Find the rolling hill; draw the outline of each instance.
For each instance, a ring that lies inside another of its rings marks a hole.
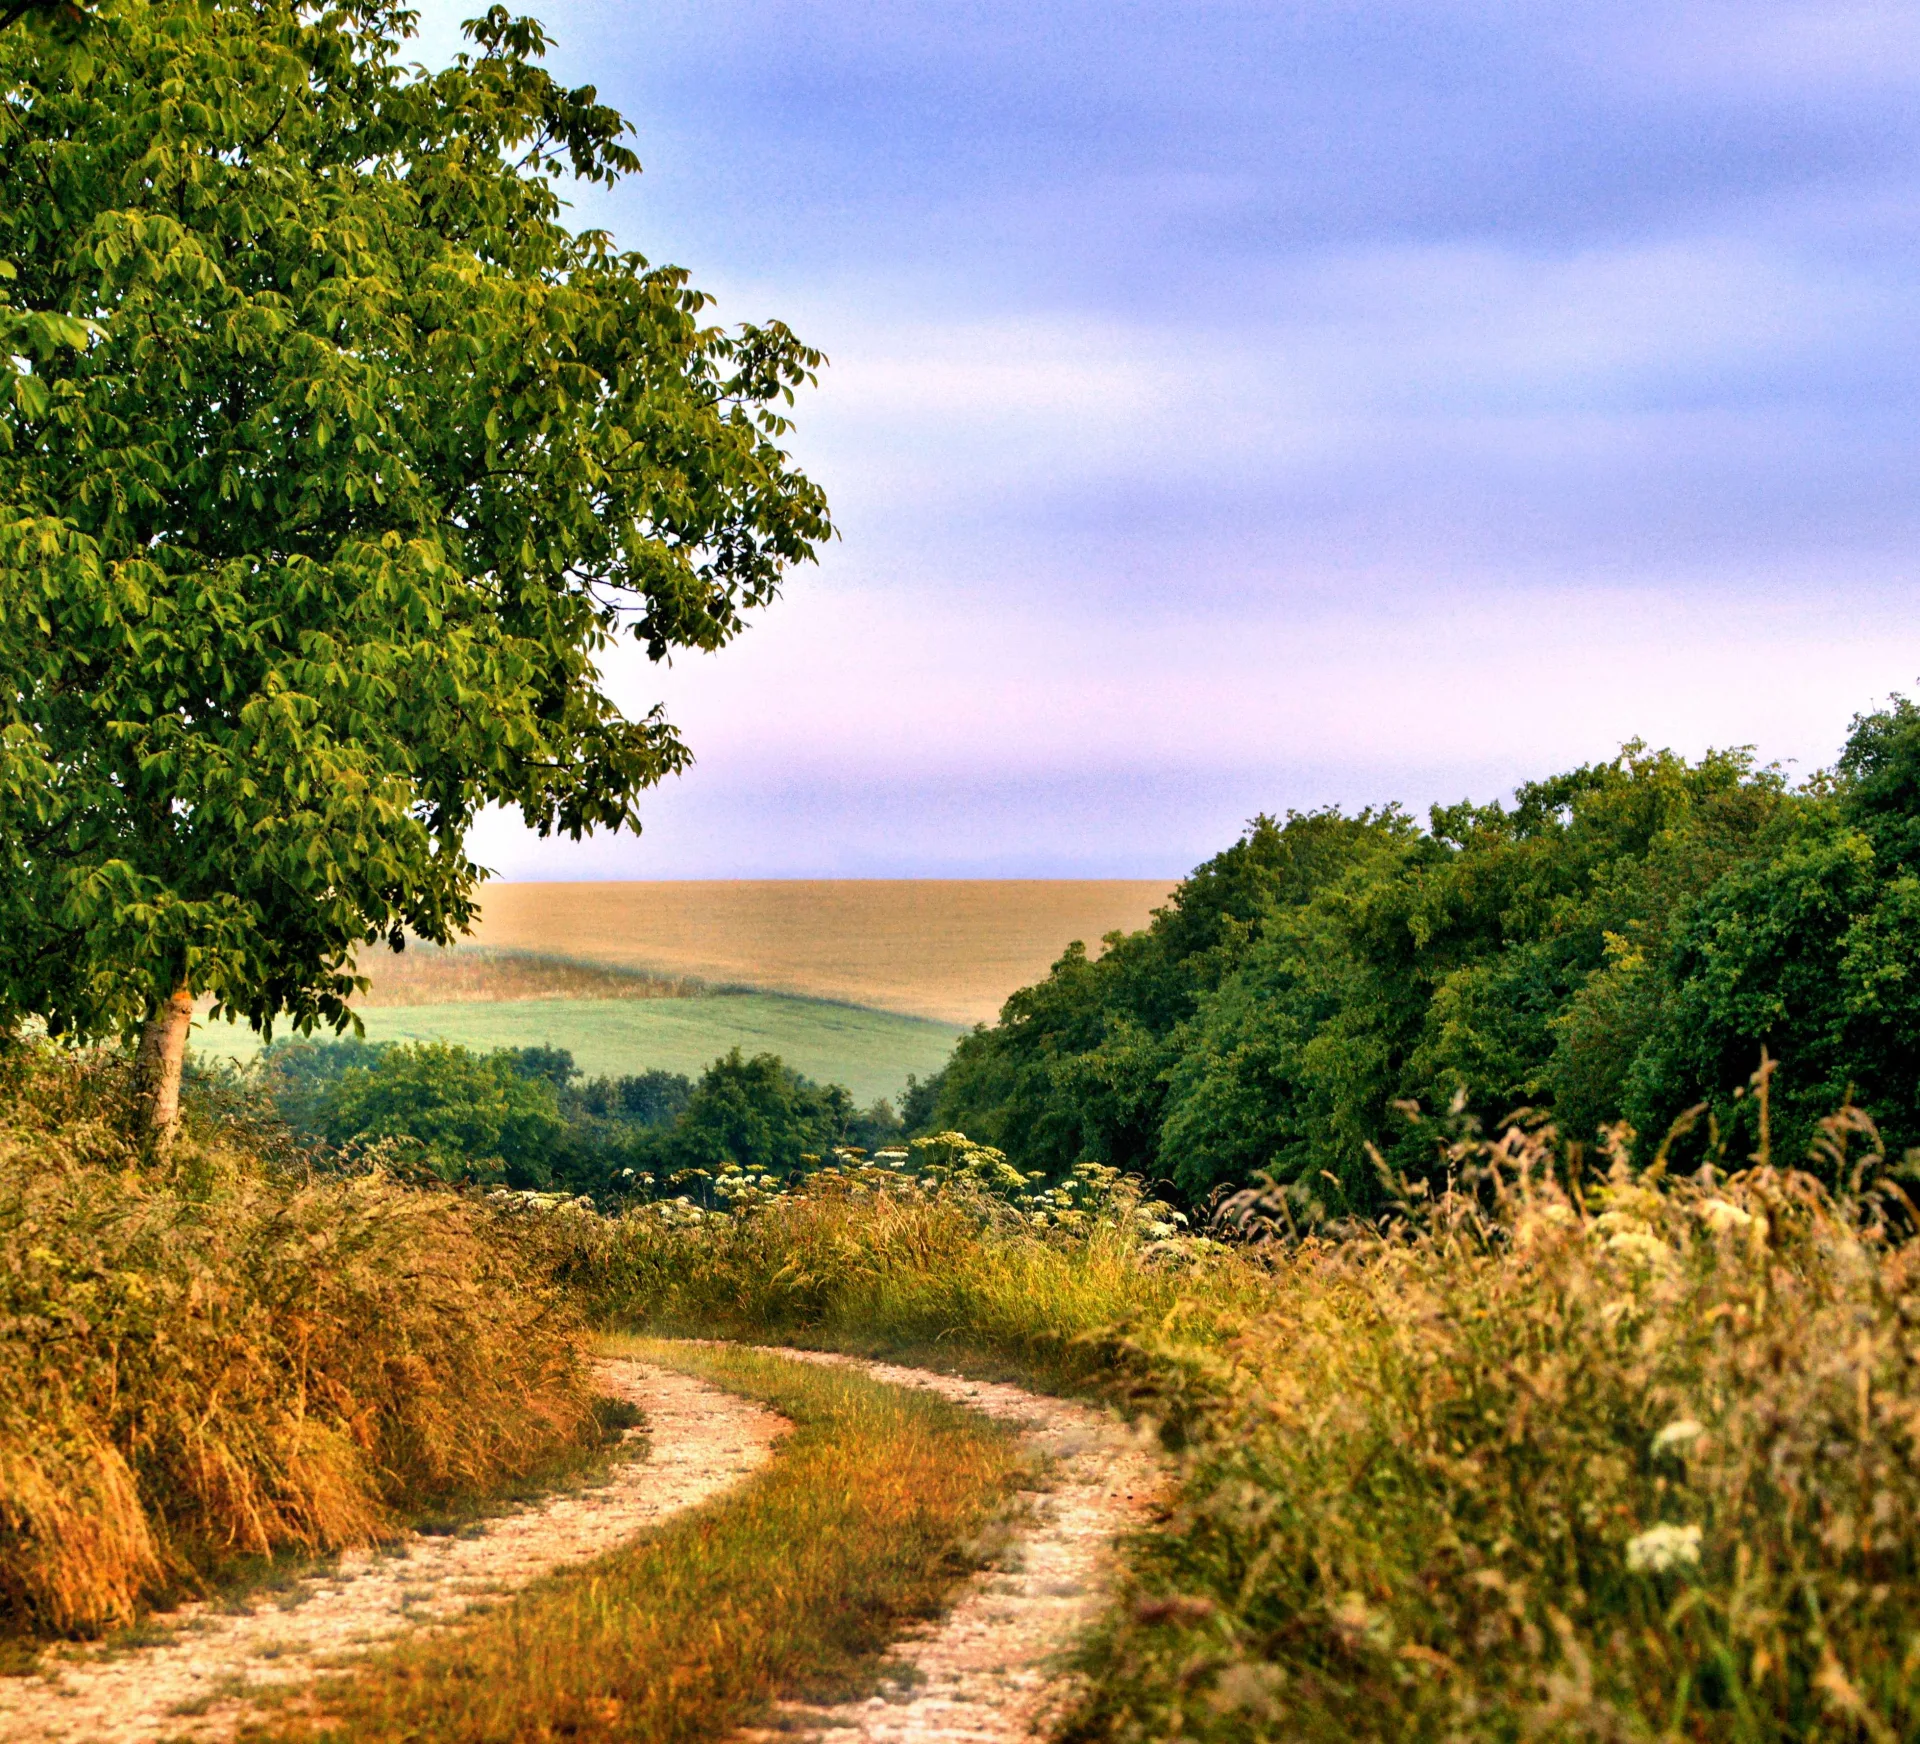
[[[745,880],[739,881],[495,884],[484,887],[474,941],[483,946],[868,1007],[953,1024],[991,1021],[1010,992],[1042,976],[1070,942],[1080,939],[1094,949],[1107,931],[1140,928],[1173,888],[1170,881],[1064,880]]]

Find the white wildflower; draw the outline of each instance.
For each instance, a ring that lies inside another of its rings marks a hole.
[[[1750,1229],[1755,1221],[1753,1215],[1728,1201],[1716,1198],[1707,1200],[1697,1207],[1697,1214],[1716,1234]]]
[[[1703,1531],[1698,1524],[1681,1526],[1662,1524],[1631,1538],[1626,1547],[1626,1560],[1629,1571],[1647,1573],[1665,1573],[1699,1566]]]
[[[1690,1419],[1680,1419],[1665,1425],[1654,1437],[1652,1448],[1655,1454],[1680,1451],[1692,1445],[1704,1432],[1703,1424]]]
[[[1656,1265],[1671,1261],[1672,1250],[1658,1237],[1644,1230],[1624,1230],[1609,1237],[1605,1244],[1608,1251],[1638,1258]]]
[[[1337,1630],[1353,1644],[1364,1642],[1381,1651],[1391,1649],[1393,1633],[1390,1619],[1369,1605],[1361,1594],[1348,1591],[1332,1609],[1331,1620]]]

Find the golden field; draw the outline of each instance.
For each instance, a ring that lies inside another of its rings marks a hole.
[[[353,1003],[362,1010],[455,1004],[567,1000],[669,999],[690,997],[707,991],[706,983],[684,977],[668,977],[563,957],[471,945],[449,949],[416,943],[400,954],[378,946],[361,954],[358,965],[371,984]]]
[[[1008,994],[1038,979],[1074,939],[1096,950],[1106,932],[1140,928],[1174,888],[1170,882],[1129,880],[743,880],[725,881],[489,884],[472,943],[492,950],[535,953],[618,969],[844,1002],[953,1024],[992,1021]]]

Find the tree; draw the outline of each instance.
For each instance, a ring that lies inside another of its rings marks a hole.
[[[851,1095],[842,1085],[819,1086],[788,1068],[778,1056],[763,1053],[747,1059],[737,1047],[707,1068],[675,1126],[669,1150],[673,1166],[719,1172],[729,1168],[794,1175],[805,1170],[807,1157],[822,1158],[844,1140],[854,1109]]]
[[[1180,1163],[1162,1155],[1159,1141],[1170,1075],[1183,1055],[1187,1027],[1205,996],[1231,977],[1258,943],[1274,914],[1300,906],[1380,846],[1399,841],[1411,828],[1402,814],[1392,808],[1347,819],[1334,811],[1252,819],[1241,839],[1194,870],[1142,932],[1109,935],[1097,960],[1077,942],[1054,964],[1046,980],[1011,995],[996,1026],[963,1037],[940,1079],[936,1105],[923,1128],[958,1128],[1008,1153],[1019,1167],[1060,1183],[1083,1160],[1153,1176]]]
[[[565,179],[607,184],[638,169],[617,113],[541,70],[542,30],[496,7],[467,27],[473,50],[431,73],[398,58],[413,17],[390,0],[348,0],[320,11],[283,0],[107,0],[83,27],[54,29],[34,15],[0,37],[0,931],[0,1027],[33,1013],[62,1035],[140,1034],[152,1130],[169,1132],[193,998],[259,1026],[347,1026],[355,950],[413,935],[444,944],[470,923],[478,872],[463,844],[481,805],[512,805],[542,834],[638,826],[636,797],[690,756],[660,711],[627,720],[602,689],[596,658],[628,632],[655,658],[723,645],[831,531],[823,496],[782,453],[786,408],[821,360],[779,323],[720,330],[684,276],[562,222]]]
[[[338,1146],[360,1139],[405,1139],[421,1146],[438,1169],[451,1178],[500,1171],[511,1187],[544,1187],[550,1183],[552,1158],[567,1134],[551,1078],[524,1072],[509,1049],[482,1057],[454,1044],[420,1043],[387,1048],[371,1065],[349,1067],[330,1085],[321,1102],[321,1130]]]
[[[1408,1107],[1495,1124],[1521,1108],[1552,1117],[1564,1138],[1591,1144],[1605,1125],[1628,1119],[1649,1158],[1679,1115],[1703,1102],[1713,1114],[1674,1155],[1691,1163],[1717,1132],[1739,1159],[1757,1142],[1755,1106],[1745,1087],[1764,1047],[1779,1065],[1770,1100],[1774,1155],[1798,1163],[1823,1117],[1847,1099],[1874,1119],[1894,1152],[1920,1143],[1920,710],[1900,699],[1858,720],[1836,770],[1795,789],[1744,751],[1711,752],[1696,762],[1632,742],[1616,758],[1520,786],[1510,804],[1435,806],[1423,831],[1398,811],[1256,819],[1242,841],[1196,871],[1146,930],[1112,940],[1097,961],[1074,947],[1043,981],[1009,998],[998,1023],[962,1039],[941,1076],[932,1120],[1002,1149],[1014,1167],[1060,1180],[1080,1160],[1170,1179],[1195,1204],[1263,1173],[1354,1211],[1379,1207],[1375,1155],[1411,1178],[1444,1167],[1434,1120],[1408,1121]]]

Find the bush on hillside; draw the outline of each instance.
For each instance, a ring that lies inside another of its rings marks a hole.
[[[388,1048],[369,1066],[351,1066],[328,1086],[318,1107],[323,1134],[336,1147],[357,1141],[402,1140],[448,1179],[501,1179],[514,1188],[544,1188],[552,1178],[552,1155],[567,1134],[548,1061],[536,1060],[530,1071],[516,1054],[502,1051],[484,1057],[450,1044],[426,1042]]]
[[[849,1091],[837,1084],[819,1085],[788,1067],[770,1052],[747,1057],[737,1048],[714,1062],[701,1077],[662,1149],[667,1169],[714,1175],[727,1170],[774,1174],[790,1180],[819,1167],[838,1146],[873,1148],[900,1133],[900,1123],[884,1100],[863,1111],[857,1108]]]
[[[260,1080],[282,1118],[300,1135],[344,1151],[368,1142],[389,1141],[448,1181],[579,1194],[610,1210],[632,1200],[689,1193],[711,1206],[713,1181],[726,1172],[776,1173],[784,1180],[805,1174],[842,1146],[874,1149],[900,1137],[901,1123],[884,1099],[861,1111],[843,1086],[815,1084],[770,1053],[747,1057],[737,1049],[713,1062],[697,1083],[664,1071],[582,1080],[569,1050],[549,1046],[498,1049],[482,1054],[448,1043],[302,1042],[275,1045],[261,1056]]]
[[[145,1600],[196,1582],[238,1556],[330,1549],[377,1538],[408,1511],[483,1491],[553,1461],[592,1429],[592,1392],[570,1310],[531,1272],[488,1211],[444,1192],[411,1191],[378,1173],[312,1178],[291,1152],[273,1157],[270,1137],[200,1101],[170,1170],[143,1173],[129,1118],[126,1062],[16,1042],[0,1054],[0,1428],[0,1624],[81,1633],[130,1617]]]

